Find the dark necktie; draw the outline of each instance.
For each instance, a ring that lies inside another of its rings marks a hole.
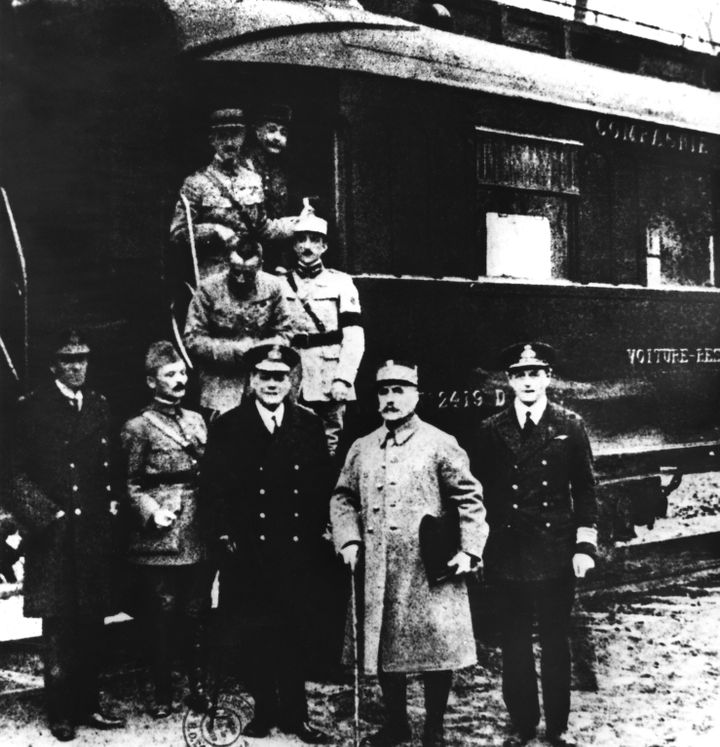
[[[532,419],[529,410],[526,414],[526,419],[522,431],[522,437],[524,441],[528,440],[532,434],[536,426]]]
[[[272,415],[271,420],[271,428],[270,433],[272,434],[276,434],[279,428],[279,424],[277,420],[277,416],[276,415]]]

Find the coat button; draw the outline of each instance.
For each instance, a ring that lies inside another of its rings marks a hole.
[[[102,439],[101,437],[101,443],[103,444],[107,444],[107,439],[103,437]]]
[[[548,481],[547,480],[543,480],[542,483],[542,485],[546,487],[548,485]]]
[[[552,525],[551,524],[550,522],[546,522],[545,526],[548,528]]]
[[[82,512],[80,508],[76,508],[74,509],[74,513],[76,516],[80,516]]]
[[[105,468],[109,467],[109,462],[105,461],[104,463],[103,461],[103,465]]]
[[[518,486],[517,484],[513,484],[512,487],[512,489],[517,491],[518,490]]]
[[[265,541],[265,535],[260,535],[259,538],[261,541]]]
[[[518,470],[519,468],[520,467],[516,464],[514,464],[513,467],[514,470]]]
[[[69,465],[70,468],[73,469],[75,468],[75,464],[71,462]]]
[[[296,512],[292,515],[296,518],[299,518],[299,513]]]
[[[79,489],[77,485],[73,485],[72,488],[72,490],[73,492],[77,492],[78,490]]]
[[[298,464],[295,464],[294,466],[294,470],[298,471],[300,468]]]
[[[261,519],[265,519],[266,518],[266,514],[261,512],[259,515],[259,516]]]
[[[261,495],[265,495],[266,492],[264,488],[260,488],[259,490],[259,494]]]
[[[542,461],[541,459],[541,463],[544,467],[545,466],[548,464],[547,460],[543,459]]]
[[[298,542],[299,541],[299,537],[297,536],[293,536],[293,538],[292,538],[294,542]]]
[[[294,495],[298,495],[299,494],[299,490],[297,489],[293,489],[293,493]]]
[[[259,471],[262,472],[263,470],[263,466],[259,466]]]
[[[509,524],[506,524],[506,528],[510,529],[511,528],[511,524],[507,523]]]
[[[106,485],[106,491],[110,492],[112,490],[111,485]]]
[[[513,509],[518,509],[518,504],[513,504]]]
[[[191,458],[191,460],[190,460],[192,465],[196,465],[197,464],[197,460],[195,458]]]
[[[542,503],[543,507],[547,507],[548,506],[548,502],[547,501],[543,501]]]

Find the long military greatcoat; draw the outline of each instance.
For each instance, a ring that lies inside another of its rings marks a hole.
[[[377,672],[378,652],[384,672],[404,672],[455,669],[473,664],[477,660],[465,579],[460,578],[430,587],[420,556],[419,525],[424,514],[439,516],[455,507],[459,518],[460,549],[481,558],[487,534],[481,487],[470,471],[467,456],[453,437],[415,417],[393,435],[384,426],[354,443],[349,452],[331,501],[331,518],[335,547],[338,552],[349,542],[362,542],[364,546],[364,619],[362,638],[363,666],[366,673]]]
[[[211,426],[201,480],[201,506],[210,512],[205,522],[213,539],[227,534],[237,545],[237,553],[229,557],[220,570],[220,610],[239,613],[246,625],[273,628],[311,629],[322,591],[322,561],[327,541],[322,538],[327,522],[330,487],[330,462],[321,420],[306,408],[286,402],[282,425],[275,434],[270,434],[261,419],[253,398],[248,398],[243,404],[222,416]]]
[[[110,445],[108,408],[104,397],[91,391],[84,391],[82,410],[77,413],[52,382],[29,396],[21,404],[13,462],[13,512],[19,523],[27,532],[24,589],[24,612],[27,617],[104,616],[114,611],[111,584],[114,541],[112,537],[115,518],[109,511],[113,490],[110,478]],[[58,511],[64,511],[64,516],[56,518]]]
[[[483,422],[471,448],[473,471],[483,484],[490,531],[485,557],[488,573],[502,579],[529,581],[562,576],[571,572],[572,556],[576,550],[587,550],[576,545],[577,527],[595,527],[597,519],[597,507],[591,450],[583,422],[577,414],[549,402],[545,412],[528,440],[524,443],[513,406]]]

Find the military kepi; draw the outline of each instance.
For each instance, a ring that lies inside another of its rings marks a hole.
[[[210,117],[210,126],[212,130],[241,129],[245,124],[245,119],[243,110],[239,108],[226,108],[214,111]]]
[[[526,343],[519,343],[506,348],[501,354],[501,359],[504,370],[508,371],[512,371],[524,369],[550,369],[554,364],[556,357],[554,349],[550,345],[540,342],[528,342]]]
[[[249,369],[260,371],[275,371],[290,372],[300,361],[299,354],[292,348],[286,345],[265,343],[258,345],[250,349],[245,355],[245,361]]]
[[[383,384],[396,383],[406,385],[418,386],[418,370],[417,366],[409,362],[390,359],[382,363],[377,370],[376,381],[378,385]]]
[[[90,349],[87,343],[81,335],[76,329],[68,329],[60,333],[57,338],[54,345],[54,352],[57,357],[84,357],[90,354]]]

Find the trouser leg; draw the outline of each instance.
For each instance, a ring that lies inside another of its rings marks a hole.
[[[425,725],[426,731],[433,730],[442,730],[443,723],[452,684],[452,671],[448,670],[425,672],[423,675],[426,716]]]
[[[103,649],[104,623],[103,618],[94,620],[84,620],[76,622],[74,655],[76,668],[74,677],[75,705],[76,715],[81,718],[99,710],[99,675]]]
[[[387,725],[402,730],[408,728],[407,705],[407,676],[403,673],[389,673],[381,670],[378,674],[379,682],[382,692],[387,718]]]
[[[574,595],[574,579],[569,577],[546,582],[539,591],[537,601],[539,632],[541,648],[541,676],[546,727],[549,733],[559,734],[567,729],[570,705],[571,665],[570,642],[570,629],[571,613]]]
[[[255,631],[247,637],[248,649],[246,659],[246,684],[255,704],[254,713],[254,720],[269,727],[277,724],[278,718],[277,673],[277,660],[273,637],[266,632],[260,631]]]
[[[307,720],[308,716],[305,686],[304,667],[302,658],[303,644],[293,632],[288,631],[279,633],[282,641],[277,647],[278,657],[276,664],[278,675],[278,690],[279,708],[283,724],[292,727],[300,725]]]
[[[160,704],[169,705],[172,699],[172,683],[171,679],[172,659],[172,644],[176,599],[172,575],[174,569],[160,566],[147,566],[139,569],[139,574],[143,604],[145,636],[155,694],[155,701]]]
[[[533,600],[532,583],[506,582],[498,590],[498,611],[501,630],[502,661],[503,667],[503,698],[514,726],[520,731],[530,731],[536,727],[540,716],[532,640],[533,622]]]
[[[44,617],[42,624],[43,646],[43,669],[47,714],[50,722],[67,721],[73,720],[74,716],[72,705],[72,631],[71,621],[63,618],[51,617]]]
[[[211,577],[209,566],[203,562],[182,569],[180,600],[184,637],[183,646],[190,690],[190,705],[197,710],[205,710],[208,706],[206,689],[207,653],[205,633],[207,614],[209,607],[209,600]]]

